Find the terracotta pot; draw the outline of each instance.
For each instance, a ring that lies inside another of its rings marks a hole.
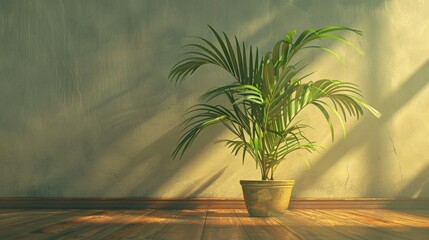
[[[281,216],[288,208],[290,200],[292,189],[295,183],[295,180],[262,180],[258,181],[252,180],[241,180],[240,183],[242,187],[245,203],[250,216],[259,217]]]

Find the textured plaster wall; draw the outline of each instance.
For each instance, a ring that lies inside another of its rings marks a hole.
[[[311,134],[325,146],[319,153],[295,155],[280,166],[276,179],[297,179],[294,196],[307,197],[429,197],[429,126],[426,122],[429,117],[429,30],[429,2],[400,0],[380,1],[337,0],[205,1],[198,0],[176,1],[161,0],[145,1],[85,1],[4,1],[0,2],[0,197],[28,196],[67,197],[241,197],[239,179],[259,179],[259,172],[250,158],[242,167],[241,162],[215,141],[227,135],[222,128],[213,128],[200,137],[190,152],[181,160],[171,160],[169,156],[178,138],[183,111],[196,102],[205,89],[228,81],[225,75],[207,66],[178,88],[167,80],[168,71],[179,55],[179,47],[189,41],[191,35],[201,35],[212,39],[206,23],[265,50],[292,28],[300,30],[331,25],[344,25],[363,30],[364,37],[346,35],[365,51],[364,57],[344,46],[326,43],[344,55],[345,65],[325,54],[310,55],[314,64],[308,69],[319,71],[313,76],[346,80],[359,84],[365,92],[366,99],[383,113],[381,120],[368,115],[358,122],[347,122],[348,136],[345,140],[339,135],[334,143],[330,142],[329,131],[321,116],[312,112],[305,113],[317,127]]]

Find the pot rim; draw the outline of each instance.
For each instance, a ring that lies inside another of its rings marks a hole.
[[[295,180],[240,180],[240,184],[243,185],[251,185],[255,184],[262,185],[279,185],[277,184],[284,185],[293,185],[295,184]]]

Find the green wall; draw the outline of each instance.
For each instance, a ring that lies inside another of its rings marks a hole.
[[[363,88],[367,100],[383,113],[381,120],[368,115],[358,122],[347,122],[348,136],[331,143],[328,128],[320,115],[308,115],[317,126],[312,135],[326,147],[318,153],[293,156],[280,166],[276,179],[296,179],[295,197],[429,197],[429,125],[425,122],[429,117],[429,34],[429,1],[379,0],[293,0],[179,1],[157,0],[47,1],[1,0],[0,9],[0,197],[241,197],[239,179],[259,179],[259,174],[250,158],[244,165],[221,145],[213,142],[227,134],[220,128],[211,129],[201,136],[190,152],[181,160],[171,160],[169,156],[179,136],[183,113],[206,89],[228,81],[222,73],[207,66],[183,85],[176,87],[167,80],[168,71],[180,55],[179,47],[191,40],[187,36],[198,35],[211,38],[207,23],[266,51],[270,45],[291,29],[315,28],[330,25],[343,25],[363,30],[364,36],[347,36],[365,51],[364,57],[344,46],[330,45],[344,56],[345,64],[341,64],[332,57],[325,54],[310,55],[314,63],[309,70],[317,70],[315,77],[337,78],[357,83]],[[311,164],[308,168],[303,158]]]

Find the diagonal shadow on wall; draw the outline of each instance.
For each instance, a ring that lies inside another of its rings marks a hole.
[[[382,126],[381,128],[385,128],[385,124],[389,122],[395,115],[399,111],[422,90],[429,84],[429,59],[406,81],[402,85],[398,87],[396,91],[382,101],[379,106],[385,109],[381,118],[377,120],[376,124]],[[343,157],[347,154],[347,151],[338,151],[338,148],[344,147],[344,141],[336,143],[330,147],[328,151],[324,153],[320,160],[311,167],[310,171],[304,172],[296,178],[297,182],[297,186],[295,190],[296,195],[306,190],[319,179]],[[375,152],[371,152],[373,158],[364,161],[370,161],[368,176],[377,178],[381,172],[385,170],[382,165],[376,164],[378,154],[381,154],[377,148]],[[368,119],[364,119],[355,126],[347,135],[352,136],[367,129]],[[357,140],[352,143],[354,150],[366,147],[372,142],[368,141]],[[377,189],[383,186],[378,186],[376,181],[372,183],[373,190],[370,185],[368,191],[373,194],[376,194]],[[418,181],[418,185],[425,181],[429,176],[422,176],[415,181]]]
[[[418,173],[416,177],[407,184],[401,188],[397,195],[398,197],[402,197],[404,196],[417,198],[421,196],[428,198],[429,194],[429,165],[428,165]]]

